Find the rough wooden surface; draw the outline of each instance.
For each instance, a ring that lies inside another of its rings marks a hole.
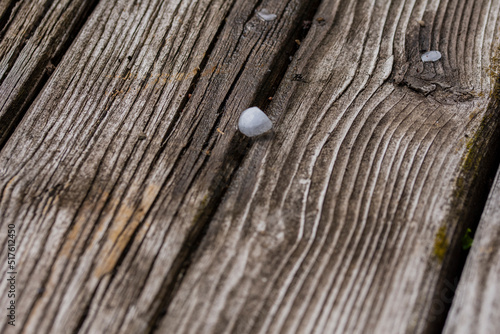
[[[100,2],[75,43],[59,65],[55,73],[2,152],[2,224],[17,223],[19,242],[18,313],[19,326],[28,333],[76,331],[141,332],[152,326],[191,240],[195,239],[207,221],[211,205],[217,201],[248,143],[234,128],[240,111],[260,99],[266,101],[280,72],[288,62],[287,50],[296,47],[292,37],[306,11],[304,1],[276,1],[265,4],[269,9],[279,13],[279,19],[272,23],[260,21],[255,14],[256,1],[152,1],[139,4],[121,1]]]
[[[320,4],[308,1],[188,0],[134,2],[101,0],[0,153],[0,229],[15,223],[17,238],[17,321],[15,329],[1,320],[0,331],[32,333],[131,333],[154,332],[190,333],[339,332],[428,332],[446,315],[432,311],[434,297],[458,243],[484,155],[492,146],[493,134],[499,123],[495,81],[498,67],[499,1],[449,1],[323,0]],[[240,112],[254,104],[267,111],[276,125],[272,133],[248,140],[235,129]],[[421,63],[420,53],[429,50],[440,50],[444,57],[436,63]],[[265,8],[278,15],[275,21],[260,21],[255,11]],[[6,291],[7,280],[1,280],[0,291]],[[7,248],[1,248],[0,257],[7,258]],[[6,244],[7,234],[1,233],[0,242]],[[5,295],[0,295],[0,306],[7,303]]]
[[[475,234],[473,244],[466,264],[445,326],[444,333],[497,333],[500,326],[500,240],[500,171],[495,181],[478,228]]]
[[[498,40],[498,2],[414,2],[361,1],[353,2],[325,1],[319,9],[316,20],[268,110],[276,122],[275,137],[254,143],[212,222],[207,235],[186,274],[157,332],[188,333],[374,333],[429,332],[444,310],[433,310],[433,296],[439,288],[440,272],[450,260],[448,249],[457,249],[453,235],[459,233],[465,193],[470,186],[460,173],[471,168],[470,159],[483,157],[471,149],[474,135],[486,141],[489,133],[478,126],[487,112],[492,81],[485,70],[498,51],[492,48]],[[421,50],[440,50],[444,57],[440,62],[423,64],[420,60]],[[303,81],[293,81],[294,73],[301,73]],[[492,117],[487,124],[498,124],[498,117]],[[426,22],[422,28],[417,19]],[[426,96],[422,92],[435,89]]]
[[[0,96],[0,147],[2,147],[10,134],[43,85],[54,69],[62,55],[69,45],[93,6],[95,0],[83,1],[59,0],[25,1],[3,1],[0,7]]]

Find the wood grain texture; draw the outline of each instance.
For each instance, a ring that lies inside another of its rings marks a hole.
[[[17,230],[18,288],[16,330],[25,333],[141,333],[151,329],[162,310],[192,243],[196,242],[241,160],[250,141],[236,131],[237,118],[243,109],[254,104],[265,106],[289,61],[289,56],[296,45],[294,38],[302,28],[302,17],[308,13],[309,1],[265,1],[266,8],[278,15],[278,20],[266,22],[257,18],[254,10],[262,7],[259,1],[237,0],[163,1],[153,0],[140,2],[122,1],[101,1],[0,154],[1,229],[13,222]],[[0,331],[5,332],[15,331],[2,320]],[[1,290],[8,285],[4,279],[0,284]],[[6,249],[2,248],[0,255],[6,256]]]
[[[47,79],[51,75],[61,56],[70,44],[96,1],[92,0],[88,1],[82,0],[75,1],[65,0],[23,1],[3,1],[0,6],[0,148],[4,144],[8,137]]]
[[[500,180],[500,173],[498,173],[489,197],[471,248],[446,324],[444,333],[496,333],[500,327],[500,288],[499,284],[500,270]]]
[[[495,81],[498,63],[499,1],[361,1],[323,1],[316,15],[316,19],[267,111],[276,124],[274,136],[254,141],[213,219],[202,243],[158,328],[157,333],[419,333],[440,330],[435,324],[445,317],[445,310],[433,308],[445,272],[458,248],[475,181],[499,120]],[[421,52],[438,49],[443,56],[439,62],[423,64],[420,59]]]
[[[452,265],[483,165],[499,127],[498,96],[500,0],[458,1],[323,0],[312,22],[307,22],[319,3],[303,0],[215,0],[101,1],[0,153],[0,230],[14,223],[17,237],[17,320],[15,329],[0,320],[0,331],[7,333],[221,333],[430,332],[446,315],[433,307],[446,271]],[[235,129],[240,112],[253,104],[267,111],[276,126],[273,132],[255,139],[246,138]],[[440,50],[444,57],[436,63],[421,63],[422,51]],[[255,11],[265,8],[278,16],[275,21],[260,21]],[[26,50],[24,46],[6,77],[21,79],[24,72],[12,72]],[[46,11],[35,31],[49,28],[52,21]],[[33,62],[43,63],[47,51],[33,53]],[[0,13],[20,11],[23,0]],[[0,291],[7,291],[8,282],[0,279]],[[310,24],[306,39],[296,41]],[[6,245],[7,234],[0,233],[0,242]],[[0,305],[6,305],[6,294],[1,294]],[[1,248],[0,257],[6,258],[7,248]]]
[[[11,133],[22,117],[24,113],[54,70],[61,57],[77,34],[79,29],[97,1],[93,0],[87,1],[83,0],[73,1],[66,0],[48,1],[23,1],[4,2],[0,8],[0,94],[2,98],[0,104],[0,148],[4,145]]]
[[[15,5],[16,1],[17,0],[4,0],[0,1],[0,30],[3,31],[7,21],[9,20],[12,11]]]

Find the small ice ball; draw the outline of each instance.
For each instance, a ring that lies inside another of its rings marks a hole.
[[[429,51],[423,54],[422,54],[421,58],[423,62],[428,62],[432,61],[433,62],[439,60],[441,57],[441,53],[438,51]]]
[[[264,133],[268,131],[272,128],[272,123],[265,113],[257,107],[251,107],[251,108],[244,110],[241,115],[238,122],[238,127],[240,131],[246,136],[251,137],[259,135]]]
[[[265,21],[271,21],[275,20],[277,16],[276,14],[272,14],[266,9],[262,9],[261,11],[257,11],[257,16],[261,19]]]

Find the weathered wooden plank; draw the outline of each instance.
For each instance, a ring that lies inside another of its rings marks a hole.
[[[153,1],[142,2],[104,1],[99,3],[78,37],[0,154],[1,228],[15,223],[18,243],[17,326],[27,333],[78,332],[143,332],[153,326],[169,294],[191,243],[196,242],[241,160],[250,141],[234,130],[239,113],[246,107],[256,103],[264,107],[288,63],[289,52],[296,47],[294,39],[312,3],[300,0],[259,2],[245,0]],[[278,20],[266,22],[256,18],[255,10],[263,7],[277,14]],[[1,330],[13,330],[2,323]],[[0,290],[8,285],[3,280]]]
[[[475,234],[473,244],[469,255],[445,326],[444,333],[497,333],[500,326],[500,305],[498,301],[500,296],[499,280],[500,276],[500,194],[500,171],[495,180],[478,228]]]
[[[158,329],[158,333],[395,333],[436,331],[445,311],[433,309],[433,296],[438,293],[443,276],[454,259],[466,218],[470,216],[475,185],[482,175],[478,169],[491,147],[493,134],[499,123],[495,78],[487,69],[498,67],[499,1],[323,1],[313,25],[268,109],[276,125],[275,135],[254,142],[219,208]],[[429,50],[439,50],[444,57],[435,63],[421,63],[420,54]]]
[[[4,30],[4,27],[9,19],[11,13],[13,9],[16,2],[16,0],[6,0],[0,2],[0,30]]]
[[[46,81],[83,23],[96,2],[95,0],[88,1],[82,0],[74,1],[62,0],[27,1],[3,1],[0,5],[0,135],[0,147],[2,147],[10,134],[43,85]]]

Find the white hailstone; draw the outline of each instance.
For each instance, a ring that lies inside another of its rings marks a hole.
[[[441,53],[438,51],[429,51],[423,54],[422,54],[421,58],[423,62],[428,62],[432,61],[433,62],[439,60],[441,57]]]
[[[249,137],[257,136],[264,133],[268,131],[272,128],[272,123],[265,113],[257,107],[251,107],[251,108],[244,110],[241,115],[238,122],[238,127],[240,132]]]
[[[261,11],[257,11],[257,16],[261,19],[265,21],[271,21],[275,20],[277,16],[276,14],[272,14],[266,9],[262,9]]]

